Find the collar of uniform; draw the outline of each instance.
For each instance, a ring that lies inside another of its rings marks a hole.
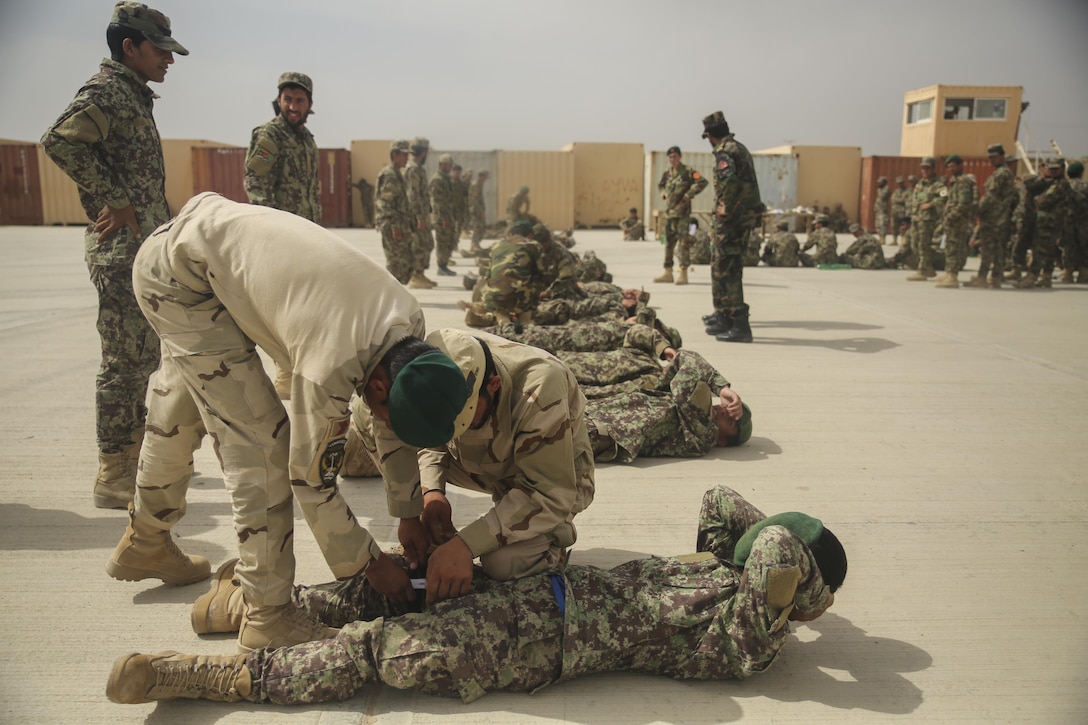
[[[132,84],[135,90],[150,99],[157,99],[160,97],[150,87],[148,83],[144,82],[135,72],[123,64],[110,58],[104,58],[101,64],[101,68],[121,76],[128,82]]]

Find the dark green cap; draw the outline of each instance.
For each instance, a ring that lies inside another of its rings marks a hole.
[[[962,163],[961,157],[955,154],[948,156],[945,160],[945,165],[953,163]]]
[[[394,433],[401,441],[419,448],[441,447],[454,438],[458,431],[455,424],[465,407],[471,393],[465,374],[446,353],[433,350],[416,357],[400,370],[389,391],[388,402],[390,425]]]
[[[752,547],[759,533],[764,529],[770,526],[782,526],[792,532],[807,546],[812,546],[819,538],[823,532],[824,528],[820,520],[800,512],[786,512],[771,516],[749,527],[739,540],[734,550],[733,564],[744,567],[750,555]]]

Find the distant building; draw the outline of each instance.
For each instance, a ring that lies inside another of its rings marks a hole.
[[[938,158],[953,154],[965,157],[985,157],[989,144],[1001,143],[1011,157],[1014,153],[1020,116],[1023,91],[1022,86],[966,86],[936,85],[921,89],[909,91],[905,93],[900,155],[911,157],[933,156]]]

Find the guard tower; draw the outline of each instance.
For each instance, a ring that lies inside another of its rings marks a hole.
[[[988,145],[1000,142],[1011,155],[1015,146],[1020,118],[1023,90],[1022,86],[967,86],[936,85],[925,88],[909,91],[905,94],[900,155],[912,157],[933,156],[938,158],[953,154],[969,157],[985,157]]]

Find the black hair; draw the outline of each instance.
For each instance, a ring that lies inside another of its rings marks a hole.
[[[397,342],[384,354],[379,363],[385,370],[389,377],[391,382],[395,380],[400,371],[409,363],[421,355],[430,352],[438,351],[438,348],[416,337],[408,336]]]
[[[127,39],[131,39],[136,47],[148,39],[141,31],[135,30],[115,23],[108,25],[106,33],[107,44],[111,54],[111,59],[117,62],[123,62],[124,58],[123,42]]]
[[[729,135],[730,129],[727,122],[723,124],[712,127],[706,129],[706,133],[710,136],[721,139]]]
[[[847,558],[844,548],[834,533],[825,527],[817,541],[808,547],[817,564],[824,582],[833,594],[843,584],[847,571]]]
[[[637,214],[637,208],[633,207],[629,209],[629,212],[633,212]]]

